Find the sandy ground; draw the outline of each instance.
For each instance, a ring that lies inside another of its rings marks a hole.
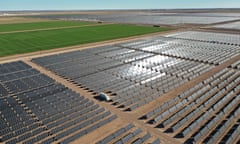
[[[28,23],[35,22],[39,22],[50,21],[46,19],[32,18],[17,17],[0,17],[0,24],[4,24],[17,23]]]

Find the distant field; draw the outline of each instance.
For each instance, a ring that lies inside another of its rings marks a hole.
[[[54,28],[63,27],[80,26],[84,25],[94,24],[96,23],[91,22],[85,22],[69,21],[49,21],[47,22],[43,22],[27,23],[22,23],[6,24],[0,24],[0,32],[4,32],[21,31],[27,30],[42,29]]]
[[[0,24],[4,24],[15,23],[26,23],[37,22],[50,21],[46,19],[37,18],[34,18],[20,17],[7,16],[3,16],[1,17],[0,15]]]
[[[104,25],[92,26],[72,28],[65,29],[51,30],[40,31],[30,32],[24,32],[4,34],[0,34],[0,56],[4,56],[23,53],[31,52],[50,49],[76,45],[102,41],[126,37],[139,35],[169,30],[170,29],[164,28],[149,27],[141,26],[130,25],[116,24],[111,24],[109,25]]]

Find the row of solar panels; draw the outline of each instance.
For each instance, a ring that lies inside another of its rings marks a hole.
[[[240,60],[237,61],[230,66],[233,68],[235,68],[240,70]]]
[[[238,21],[236,22],[229,23],[225,24],[222,24],[214,26],[212,27],[216,28],[229,29],[236,30],[240,30],[240,22]]]
[[[7,94],[4,94],[1,89],[0,106],[0,141],[6,143],[54,143],[58,142],[63,143],[68,143],[77,139],[93,131],[117,118],[116,115],[113,115],[108,111],[86,98],[76,93],[62,85],[57,83],[52,79],[41,73],[33,69],[23,62],[15,62],[0,65],[1,69],[0,82]]]
[[[233,35],[203,32],[186,32],[164,37],[157,37],[149,39],[124,43],[119,45],[102,47],[50,56],[36,59],[32,61],[46,68],[67,79],[75,84],[92,92],[108,92],[112,97],[113,104],[126,110],[134,110],[154,100],[165,93],[183,84],[212,69],[217,65],[222,63],[238,55],[239,47],[239,35]],[[150,124],[162,129],[167,133],[171,133],[176,138],[184,138],[186,143],[202,142],[207,143],[230,143],[239,142],[239,77],[239,70],[225,69],[220,72],[210,77],[182,94],[143,116]],[[175,55],[176,50],[181,55]],[[172,48],[172,51],[167,50]]]
[[[6,96],[10,94],[15,93],[13,94],[19,93],[33,89],[34,89],[48,85],[49,85],[55,82],[54,81],[48,77],[40,73],[36,70],[33,69],[24,63],[22,62],[16,62],[12,63],[9,63],[0,65],[1,69],[0,80],[0,87],[1,91],[0,96]]]
[[[114,47],[106,46],[108,47],[103,47],[92,49],[51,56],[35,59],[32,61],[45,67],[50,70],[63,77],[78,85],[96,93],[110,91],[116,95],[112,100],[117,105],[131,111],[148,103],[162,95],[208,71],[216,66],[213,65],[205,64],[197,62],[164,56],[157,54],[153,54],[146,52],[113,46]]]
[[[128,124],[128,125],[119,129],[114,132],[96,143],[97,144],[113,144],[111,143],[118,144],[126,144],[124,143],[139,144],[145,143],[152,144],[159,144],[161,143],[160,139],[152,137],[150,133],[146,133],[141,129],[136,127],[132,124]]]
[[[240,40],[239,42],[240,36],[239,34],[235,34],[217,33],[209,32],[191,31],[184,31],[186,32],[181,32],[169,35],[166,37],[173,38],[189,40],[200,41],[210,43],[216,43],[216,44],[238,46],[240,45]]]
[[[139,24],[149,24],[153,25],[155,24],[157,25],[162,24],[166,25],[187,24],[206,24],[217,23],[221,22],[237,20],[239,19],[239,15],[235,13],[228,14],[216,13],[212,14],[200,13],[167,13],[155,12],[157,13],[149,12],[138,12],[134,13],[130,12],[131,13],[121,13],[115,14],[117,13],[105,14],[81,14],[75,15],[77,14],[71,15],[45,15],[33,16],[38,18],[57,19],[67,20],[84,21],[101,21],[119,23],[125,23],[130,24],[128,23]]]
[[[217,65],[222,63],[228,60],[237,55],[236,51],[240,51],[240,50],[239,46],[231,45],[226,45],[217,43],[213,43],[197,41],[190,39],[185,39],[180,37],[179,35],[166,38],[167,37],[158,37],[150,39],[120,44],[119,45],[120,47],[133,49],[134,50],[138,50],[146,52],[158,54],[185,59],[195,61]]]
[[[158,128],[162,129],[167,133],[174,133],[176,138],[186,138],[188,144],[196,142],[201,143],[215,143],[218,141],[221,143],[229,143],[240,142],[239,136],[240,134],[239,128],[240,116],[240,104],[239,106],[240,98],[240,71],[235,70],[226,68],[210,77],[186,91],[174,98],[159,106],[142,117],[142,119],[146,119],[149,123],[154,125]]]

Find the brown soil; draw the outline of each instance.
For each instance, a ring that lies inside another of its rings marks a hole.
[[[17,17],[7,17],[3,16],[1,17],[0,15],[0,24],[4,24],[17,23],[26,23],[39,22],[50,21],[46,19],[32,18]]]

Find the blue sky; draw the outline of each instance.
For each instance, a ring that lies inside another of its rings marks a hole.
[[[0,11],[3,10],[70,10],[74,9],[76,10],[97,9],[157,9],[180,8],[236,8],[240,7],[240,0],[0,0]]]

